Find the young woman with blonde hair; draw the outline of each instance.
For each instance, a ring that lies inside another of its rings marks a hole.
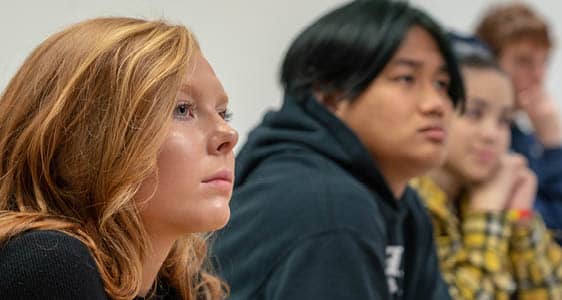
[[[79,23],[51,36],[37,47],[22,65],[1,96],[0,103],[0,294],[3,299],[131,299],[138,297],[165,299],[223,299],[226,289],[224,283],[205,269],[206,248],[205,233],[222,227],[228,221],[234,162],[232,147],[237,143],[237,133],[228,125],[227,96],[191,33],[184,26],[173,26],[160,21],[149,21],[126,18],[100,18]]]

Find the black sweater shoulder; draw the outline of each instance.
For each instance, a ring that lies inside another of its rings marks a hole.
[[[17,236],[0,246],[0,299],[90,299],[95,300],[107,298],[102,281],[93,258],[87,246],[77,239],[61,232],[48,230],[44,231],[34,230]]]

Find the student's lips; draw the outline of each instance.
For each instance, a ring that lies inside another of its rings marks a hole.
[[[492,163],[496,161],[498,156],[497,152],[492,150],[486,149],[477,149],[473,151],[474,155],[479,162],[488,163]]]
[[[443,126],[437,125],[431,125],[420,129],[419,132],[423,134],[426,138],[434,142],[442,143],[446,140],[447,136],[447,132]]]
[[[203,185],[209,187],[229,191],[232,189],[233,179],[233,172],[225,170],[222,170],[207,178],[201,181]]]

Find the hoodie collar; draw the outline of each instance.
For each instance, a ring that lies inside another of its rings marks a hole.
[[[250,133],[246,144],[240,152],[237,159],[237,178],[243,180],[259,162],[278,152],[294,150],[305,148],[319,153],[335,162],[375,192],[379,194],[393,205],[398,204],[386,181],[380,172],[374,160],[354,132],[343,122],[312,96],[299,101],[287,95],[280,110],[266,114],[262,123]]]

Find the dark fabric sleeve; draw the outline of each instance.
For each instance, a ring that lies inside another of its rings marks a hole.
[[[290,299],[295,300],[325,300],[388,299],[387,286],[384,270],[384,263],[374,251],[372,246],[357,233],[346,230],[338,230],[318,234],[304,240],[294,247],[273,271],[272,275],[265,288],[265,299],[278,300]]]
[[[35,299],[52,300],[81,299],[90,300],[107,299],[102,282],[93,259],[87,247],[78,240],[64,233],[53,231],[32,231],[13,238],[0,248],[0,299],[23,299],[30,300]]]
[[[535,203],[535,208],[541,215],[548,228],[552,230],[553,236],[558,243],[562,245],[562,223],[561,219],[562,213],[562,149],[558,148],[553,148],[549,149],[545,149],[542,156],[534,162],[535,170],[538,177],[538,184],[539,182],[537,197]]]
[[[538,188],[537,197],[535,203],[535,208],[542,216],[544,221],[549,229],[553,230],[553,236],[559,244],[562,244],[562,222],[560,216],[562,216],[562,147],[553,147],[543,148],[537,139],[533,134],[528,134],[521,131],[517,126],[512,126],[512,143],[511,148],[516,152],[523,154],[528,160],[530,168],[534,171],[537,176],[538,182]]]
[[[556,147],[558,148],[548,148],[544,149],[543,154],[539,162],[539,166],[540,170],[538,170],[539,184],[539,193],[543,194],[552,199],[556,198],[557,201],[562,201],[562,148]]]

